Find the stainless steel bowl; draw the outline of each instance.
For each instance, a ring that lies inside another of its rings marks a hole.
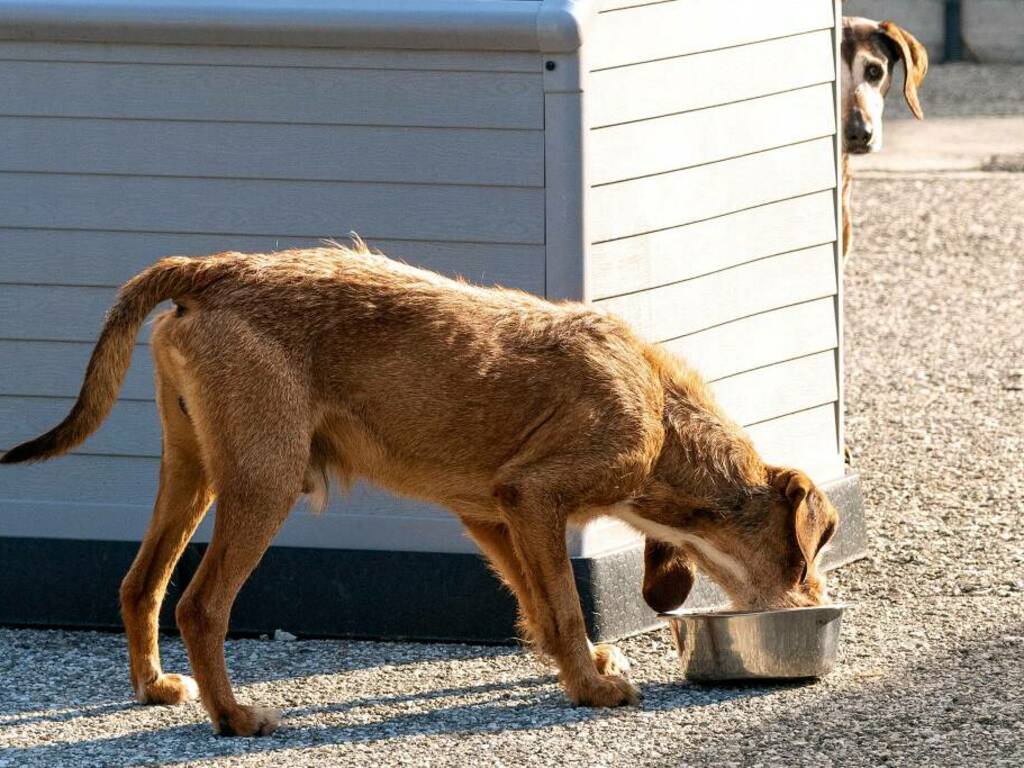
[[[699,681],[770,678],[777,679],[822,677],[830,671],[835,661],[842,615],[847,605],[833,604],[828,606],[745,612],[685,612],[662,615],[669,623],[678,651],[683,672],[687,678]]]

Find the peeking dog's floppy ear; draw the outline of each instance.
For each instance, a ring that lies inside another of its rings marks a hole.
[[[793,469],[778,469],[772,475],[772,486],[784,495],[788,501],[791,509],[794,535],[804,561],[804,569],[801,581],[806,579],[809,566],[815,559],[822,548],[831,538],[835,531],[838,521],[835,511],[828,502],[814,496],[816,492],[813,483],[809,477],[801,471]]]
[[[645,568],[642,591],[645,602],[654,610],[662,613],[674,610],[683,604],[693,586],[696,576],[696,569],[681,549],[672,545],[646,538],[644,557]]]
[[[928,68],[928,56],[925,47],[911,34],[891,21],[884,21],[879,24],[879,31],[893,43],[904,64],[905,71],[904,94],[907,104],[917,119],[923,119],[923,112],[917,94],[917,88],[924,79]]]

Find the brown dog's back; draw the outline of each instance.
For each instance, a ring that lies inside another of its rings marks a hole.
[[[294,426],[308,433],[315,476],[328,466],[344,479],[361,474],[390,489],[445,504],[457,499],[472,505],[489,500],[505,466],[523,466],[554,453],[572,453],[585,468],[588,456],[607,467],[609,444],[620,454],[624,476],[593,488],[597,503],[606,501],[651,467],[659,446],[662,387],[654,361],[660,359],[621,322],[576,303],[553,304],[518,291],[475,287],[359,249],[327,247],[270,254],[220,254],[203,259],[165,259],[127,284],[112,312],[96,349],[76,408],[59,428],[4,455],[5,463],[47,457],[68,451],[99,426],[116,397],[139,325],[155,303],[171,297],[180,307],[157,318],[153,341],[158,373],[174,379],[192,417],[208,419],[211,436],[231,429],[220,412],[245,412],[244,420],[257,421],[286,395],[300,399],[309,423]]]

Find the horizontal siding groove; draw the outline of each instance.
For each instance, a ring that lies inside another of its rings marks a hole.
[[[70,407],[78,398],[74,396],[34,394],[30,393],[10,392],[6,392],[0,391],[0,401],[6,398],[17,399],[39,400],[52,401],[65,401],[68,405],[68,411]],[[123,397],[119,396],[115,402],[118,403],[155,403],[155,398]],[[80,342],[92,346],[93,342]],[[34,339],[32,343],[38,343]]]
[[[720,214],[690,221],[667,227],[662,227],[612,238],[593,241],[592,245],[615,242],[644,236],[659,232],[663,232],[725,217],[737,213],[747,211],[790,200],[806,197],[836,188],[835,183],[818,189],[757,204],[733,210]]]
[[[100,117],[132,116],[166,119],[263,121],[290,124],[297,114],[310,123],[397,126],[543,128],[542,73],[362,70],[330,70],[312,66],[301,70],[247,65],[228,68],[198,66],[190,62],[170,67],[158,64],[9,62],[0,67],[0,90],[6,93],[2,109],[12,115]]]
[[[280,182],[304,184],[331,184],[350,185],[367,184],[375,186],[412,187],[454,187],[468,189],[544,189],[544,184],[504,184],[433,181],[427,182],[418,181],[408,182],[389,180],[341,178],[337,179],[325,178],[273,177],[180,174],[143,174],[81,171],[54,171],[8,170],[3,168],[0,161],[0,173],[10,176],[49,176],[146,179],[170,179],[259,182]]]
[[[123,283],[116,284],[100,283],[84,283],[78,282],[72,283],[55,281],[51,282],[0,280],[0,287],[18,287],[41,288],[66,287],[107,289],[120,287]],[[0,341],[5,340],[0,336]]]
[[[697,330],[676,336],[659,339],[656,343],[662,344],[683,339],[700,333],[727,325],[756,317],[760,315],[766,314],[813,303],[822,299],[836,294],[833,293],[822,296],[816,297],[774,307],[770,309],[756,312],[741,316],[719,323],[712,324]],[[826,348],[835,348],[833,344]]]
[[[544,244],[543,216],[544,188],[456,185],[314,182],[184,179],[33,174],[0,174],[0,226],[30,229],[104,229],[109,231],[309,238],[343,237],[356,230],[365,240],[451,241],[540,245]],[[405,211],[404,217],[386,213],[387,206]],[[115,207],[101,205],[108,200],[119,200]],[[113,218],[119,225],[107,225]]]
[[[745,428],[754,427],[784,418],[813,411],[824,406],[831,405],[838,401],[834,398],[791,411],[783,414],[779,414],[774,416],[742,425]]]
[[[796,248],[789,249],[730,264],[726,266],[692,275],[682,279],[648,286],[638,289],[610,295],[602,296],[600,300],[640,295],[652,290],[681,285],[702,278],[753,264],[770,259],[795,253],[834,242],[834,239],[809,243]]]
[[[112,66],[183,67],[198,67],[214,69],[229,69],[242,68],[246,69],[291,70],[369,71],[462,74],[514,74],[541,75],[539,52],[537,67],[507,68],[484,68],[462,67],[456,68],[434,67],[392,67],[319,64],[262,64],[258,62],[258,52],[251,62],[234,63],[224,62],[206,62],[184,61],[179,62],[144,60],[120,60],[114,61],[95,58],[26,58],[22,56],[5,56],[0,52],[0,62],[19,63],[82,64]]]
[[[715,325],[799,303],[835,295],[837,288],[834,248],[829,245],[815,247],[731,268],[701,279],[655,289],[618,299],[604,299],[595,304],[607,312],[629,322],[640,336],[655,342],[710,328]]]
[[[288,120],[260,120],[229,118],[208,118],[146,117],[124,116],[68,115],[37,113],[22,113],[3,111],[3,104],[0,102],[0,117],[31,119],[79,121],[85,120],[94,121],[145,123],[184,123],[226,125],[251,125],[287,127],[296,126],[339,128],[422,130],[452,132],[472,131],[477,132],[543,133],[543,127],[452,125],[443,125],[379,123],[358,123]]]
[[[284,69],[296,67],[326,69],[431,71],[502,73],[540,73],[543,61],[539,52],[488,52],[393,49],[258,47],[239,45],[209,45],[109,44],[82,42],[33,42],[0,40],[0,60],[17,62],[76,63],[84,64],[117,62],[135,65],[158,64],[226,65],[245,66],[257,61],[263,66]]]
[[[718,217],[636,237],[592,245],[588,295],[591,300],[648,289],[656,284],[677,281],[765,256],[834,241],[835,237],[835,190],[824,191],[722,215]]]
[[[793,302],[782,304],[747,314],[734,317],[724,321],[713,323],[696,330],[679,335],[657,339],[655,343],[661,344],[679,340],[703,332],[768,313],[808,304],[837,294],[834,289],[832,292]]]
[[[833,355],[839,342],[835,318],[834,296],[810,300],[763,312],[661,342],[662,349],[679,357],[709,380],[716,380],[804,355],[831,351]]]
[[[835,82],[834,77],[822,80],[811,82],[797,86],[738,99],[711,104],[694,108],[668,112],[614,123],[605,123],[591,128],[590,131],[599,131],[609,128],[614,128],[626,125],[648,122],[668,117],[716,109],[720,107],[733,105],[767,97],[781,95]]]
[[[642,235],[791,197],[834,188],[837,184],[833,137],[825,137],[657,176],[626,181],[594,189],[590,221],[593,242],[600,243],[620,237]],[[490,194],[529,194],[519,191]]]
[[[646,7],[654,5],[664,5],[676,2],[676,0],[638,0],[630,4],[615,7],[603,8],[598,10],[599,15],[606,14],[610,14],[623,11],[628,11],[637,8]]]
[[[158,460],[161,458],[161,454],[141,453],[131,453],[133,454],[101,452],[75,449],[63,455],[71,456],[97,458],[121,460],[129,459]],[[10,446],[0,447],[0,450],[8,450],[15,446],[11,445]]]
[[[471,245],[494,246],[519,246],[532,244],[515,241],[487,240],[449,240],[433,238],[429,239],[401,237],[386,235],[374,235],[350,231],[344,234],[326,235],[301,235],[274,233],[188,231],[149,229],[120,229],[77,227],[28,226],[0,226],[0,231],[43,231],[159,235],[194,235],[216,237],[258,237],[287,239],[304,238],[320,241],[319,245],[325,247],[329,245],[329,240],[346,241],[350,235],[356,234],[374,251],[374,245],[371,239],[393,242],[419,243],[462,246]],[[60,283],[39,283],[46,285],[60,285]],[[191,254],[197,257],[211,254]],[[166,255],[189,255],[188,254],[170,254]],[[318,247],[314,245],[304,247]]]
[[[781,364],[793,362],[816,356],[836,349],[835,344],[817,349],[813,349],[795,356],[779,358],[763,364],[739,370],[733,373],[715,378],[705,378],[706,382],[710,384],[724,382],[736,377],[746,374],[769,368]],[[820,403],[809,407],[815,407],[822,404]],[[817,299],[810,301],[817,301]],[[75,398],[68,398],[72,400]]]
[[[756,424],[786,415],[814,408],[837,401],[838,395],[834,350],[827,350],[812,355],[777,363],[751,371],[739,373],[709,385],[719,405],[740,424]]]
[[[834,84],[826,83],[794,89],[783,93],[752,97],[741,101],[592,130],[589,136],[590,182],[593,187],[675,171],[787,146],[796,143],[834,135],[836,122],[833,105]],[[516,137],[515,143],[524,143],[523,139]]]
[[[713,165],[727,161],[755,156],[787,147],[799,146],[835,135],[835,130],[808,137],[799,141],[786,143],[765,147],[761,149],[704,162],[696,163],[668,169],[656,172],[627,177],[613,181],[590,185],[594,189],[612,187],[616,185],[642,179],[655,178],[687,170]]]
[[[744,42],[691,51],[683,54],[642,60],[616,65],[592,69],[592,73],[605,72],[661,62],[683,59],[691,56],[745,47],[755,43],[763,43],[796,38],[817,33],[823,30],[831,30],[832,26],[822,26],[796,33],[763,38],[753,42]]]
[[[14,337],[0,336],[0,342],[15,342],[22,343],[26,342],[37,343],[70,344],[80,344],[92,346],[96,345],[98,338],[90,340],[47,337],[34,338]],[[139,338],[135,343],[136,348],[149,346],[149,341],[143,338]]]
[[[818,483],[844,475],[843,460],[838,448],[837,431],[834,402],[746,426],[746,431],[764,460],[771,464],[797,467],[807,472]]]
[[[590,125],[595,127],[629,122],[656,116],[681,113],[691,110],[833,81],[836,77],[832,31],[824,29],[760,42],[756,41],[722,50],[714,50],[612,68],[591,73],[590,93],[598,95],[589,104]]]

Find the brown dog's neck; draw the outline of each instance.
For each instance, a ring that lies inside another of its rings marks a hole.
[[[696,372],[680,362],[661,371],[665,395],[663,416],[664,440],[644,495],[654,508],[668,502],[673,509],[729,509],[740,505],[753,488],[762,487],[768,482],[768,471],[749,439],[738,426],[722,413],[704,381]]]

